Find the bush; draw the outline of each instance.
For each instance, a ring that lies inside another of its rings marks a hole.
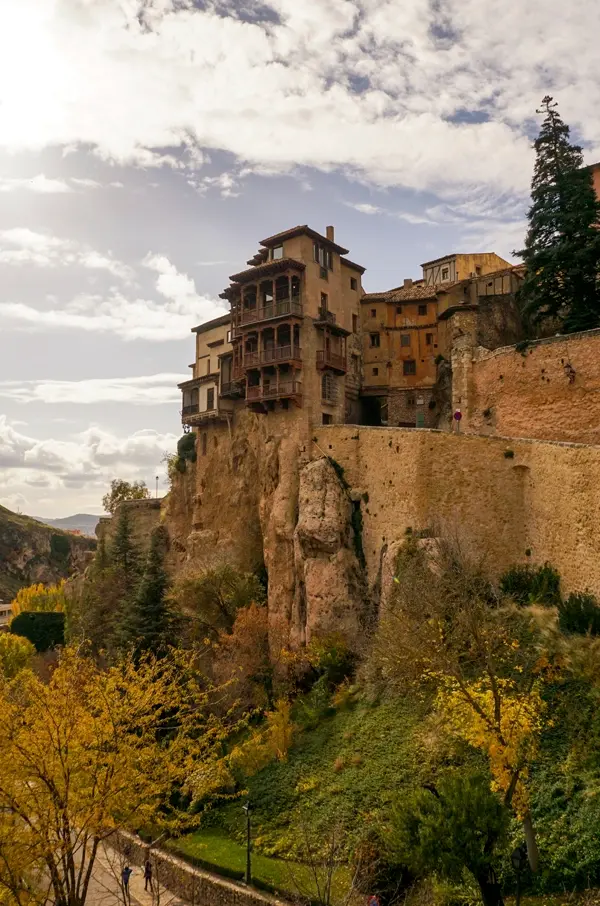
[[[529,565],[511,567],[500,579],[500,588],[503,593],[513,598],[516,603],[522,606],[533,604],[539,604],[547,606],[554,606],[560,604],[560,576],[556,570],[547,563],[537,568]]]
[[[29,640],[34,646],[38,652],[44,652],[64,644],[64,613],[54,612],[22,612],[12,620],[10,630],[13,634],[21,636]]]
[[[196,434],[192,432],[182,435],[177,444],[177,455],[179,459],[184,461],[188,460],[192,462],[196,462]]]
[[[51,559],[60,563],[64,562],[68,559],[70,551],[70,543],[69,538],[65,535],[53,533],[50,538],[50,557]]]
[[[559,626],[563,632],[571,634],[581,634],[600,635],[600,605],[593,595],[589,593],[571,593],[567,599],[559,604]]]

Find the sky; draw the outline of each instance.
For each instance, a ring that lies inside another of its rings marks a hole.
[[[177,383],[187,377],[194,354],[192,327],[226,311],[218,295],[267,236],[303,222],[322,232],[331,223],[352,260],[366,266],[365,289],[383,290],[420,276],[421,262],[452,252],[494,251],[510,260],[523,241],[540,100],[551,93],[590,163],[600,160],[600,3],[583,0],[571,5],[549,0],[245,0],[0,0],[0,504],[33,516],[60,517],[79,512],[102,513],[101,499],[113,477],[146,481],[152,491],[166,492],[164,453],[173,451],[181,431]]]

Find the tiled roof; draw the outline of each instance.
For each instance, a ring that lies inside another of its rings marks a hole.
[[[435,299],[439,286],[431,284],[426,286],[421,282],[415,283],[408,287],[401,286],[384,292],[365,294],[360,301],[363,303],[381,301],[402,303],[403,302],[430,299]]]
[[[260,245],[270,247],[284,241],[286,239],[292,238],[298,235],[305,234],[309,236],[314,240],[327,245],[336,252],[341,255],[347,254],[349,250],[338,245],[333,241],[320,234],[306,225],[300,225],[285,231],[279,233],[260,241]]]
[[[288,258],[284,258],[267,262],[230,276],[230,281],[238,283],[243,283],[250,282],[263,276],[267,276],[289,268],[300,270],[305,270],[305,264],[295,259]]]
[[[231,319],[231,314],[229,313],[206,322],[192,329],[191,332],[202,333],[218,327],[223,326],[229,323]]]

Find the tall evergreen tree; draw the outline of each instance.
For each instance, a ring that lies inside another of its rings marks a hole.
[[[168,542],[167,531],[160,525],[152,534],[150,546],[143,574],[137,592],[127,613],[124,622],[121,642],[124,648],[131,648],[138,652],[150,652],[159,655],[173,642],[176,629],[176,620],[166,596],[169,582],[164,566],[164,558]]]
[[[132,538],[131,526],[126,506],[122,506],[118,515],[116,529],[110,550],[110,557],[111,565],[116,569],[121,571],[130,580],[139,570],[139,558],[137,549]]]
[[[562,121],[552,97],[546,96],[538,113],[546,114],[539,135],[534,144],[536,158],[532,187],[532,204],[528,213],[529,226],[524,249],[518,253],[527,267],[527,274],[520,294],[524,304],[524,315],[537,325],[545,320],[558,321],[566,333],[600,326],[600,204],[594,192],[591,170],[583,168],[582,148],[569,142],[569,127]]]

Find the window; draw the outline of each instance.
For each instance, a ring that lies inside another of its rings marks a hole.
[[[370,346],[373,348],[379,348],[380,346],[380,334],[378,333],[372,333],[368,336],[370,336]]]
[[[227,332],[226,341],[227,343],[231,343],[232,337],[232,331],[230,328]]]
[[[416,360],[405,360],[403,363],[403,375],[416,375]]]
[[[401,347],[410,347],[411,343],[411,339],[410,334],[401,334]]]
[[[377,367],[374,367],[372,370],[373,376],[378,376],[379,372]]]
[[[376,318],[377,314],[377,310],[375,309],[371,309],[370,315],[371,313],[371,318]]]
[[[427,315],[427,306],[426,304],[422,304],[418,306],[418,315],[423,316],[423,315]]]
[[[410,407],[414,407],[415,405],[415,397],[411,395],[407,395],[407,406]]]
[[[446,268],[442,268],[441,275],[441,279],[444,280],[448,280],[449,278],[449,267],[444,267]]]
[[[358,316],[354,314],[352,316],[352,332],[356,334],[358,331]]]
[[[322,415],[322,424],[325,425],[332,424],[333,422],[333,417],[331,413],[327,413],[323,412]]]
[[[433,334],[431,333],[426,333],[426,339],[425,337],[426,345],[428,345],[428,346],[433,344]]]
[[[278,260],[283,258],[283,245],[273,247],[271,256],[272,260]]]
[[[322,269],[333,270],[333,258],[331,250],[320,244],[315,242],[313,247],[314,249],[314,260],[320,265]]]
[[[207,410],[214,410],[214,388],[207,388]]]
[[[481,268],[480,266],[476,266],[475,269],[475,274],[478,276],[482,275],[481,274]]]
[[[350,278],[350,289],[356,291],[358,287],[358,286],[356,278]]]
[[[211,357],[208,357],[206,363],[206,373],[207,375],[210,374],[211,363],[210,358]]]
[[[202,437],[202,456],[206,456],[207,452],[207,434],[203,432]]]
[[[334,376],[330,372],[325,372],[322,377],[322,400],[326,402],[336,402],[336,385]]]
[[[328,310],[328,295],[325,293],[321,293],[320,297],[321,299],[321,308],[324,312]]]
[[[402,313],[402,307],[403,306],[399,305],[397,306],[396,307],[396,315],[401,315]]]

